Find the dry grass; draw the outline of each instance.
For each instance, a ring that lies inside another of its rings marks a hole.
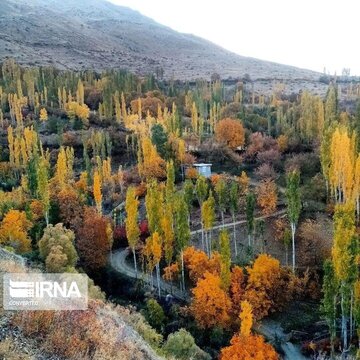
[[[19,348],[14,340],[10,338],[7,338],[2,341],[0,341],[0,359],[9,360],[33,360],[35,359],[31,356],[26,354],[20,349]]]

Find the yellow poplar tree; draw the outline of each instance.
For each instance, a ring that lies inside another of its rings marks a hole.
[[[48,114],[46,109],[45,108],[41,108],[40,113],[40,117],[39,115],[40,121],[44,122],[48,120]]]
[[[139,201],[136,195],[136,189],[133,187],[129,187],[127,191],[126,198],[125,207],[127,216],[125,221],[126,233],[127,239],[130,247],[131,247],[133,254],[134,264],[136,275],[137,277],[137,266],[136,255],[135,250],[139,240],[140,232],[138,224],[138,211]]]
[[[98,213],[101,214],[102,212],[102,195],[101,182],[100,175],[97,169],[94,173],[93,186],[93,193],[96,206]]]

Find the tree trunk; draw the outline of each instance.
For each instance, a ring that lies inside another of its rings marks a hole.
[[[349,320],[350,322],[350,327],[349,331],[351,332],[349,334],[350,338],[350,342],[353,336],[353,290],[351,290],[350,305],[350,316]]]
[[[294,273],[295,271],[295,267],[296,263],[295,258],[295,235],[296,227],[295,223],[291,223],[291,227],[292,241],[292,268]]]
[[[156,266],[156,274],[157,280],[158,294],[159,298],[161,297],[161,293],[160,278],[160,273],[159,262]]]
[[[137,264],[136,255],[135,248],[132,248],[133,255],[134,265],[136,276],[136,280],[137,278],[138,273],[137,270]]]
[[[202,247],[203,251],[206,251],[204,241],[204,228],[202,220],[201,222],[201,233]]]
[[[341,330],[343,346],[343,351],[347,351],[346,350],[348,346],[347,326],[347,321],[345,311],[345,305],[344,294],[342,294],[341,297],[341,312],[342,310],[341,325],[342,329]]]
[[[221,211],[222,225],[223,229],[225,227],[224,218],[224,213],[225,212]]]
[[[208,256],[209,258],[210,256],[210,250],[208,238],[208,232],[209,231],[205,230],[205,239],[206,253]]]
[[[181,259],[182,275],[182,284],[183,290],[185,293],[186,288],[185,290],[185,284],[184,269],[184,265],[183,250],[181,250]]]
[[[238,254],[237,253],[237,249],[236,234],[235,216],[233,214],[232,218],[233,224],[233,232],[234,244],[235,256],[236,258]]]

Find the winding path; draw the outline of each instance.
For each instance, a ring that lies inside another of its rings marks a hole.
[[[130,248],[123,248],[113,252],[110,259],[111,266],[116,270],[125,275],[131,278],[136,279],[136,278],[141,279],[145,281],[149,281],[149,275],[138,271],[138,275],[136,277],[136,273],[133,267],[129,265],[126,261],[126,259],[130,253]],[[189,294],[184,293],[177,287],[166,282],[162,279],[160,279],[160,286],[162,291],[165,292],[165,295],[170,294],[175,298],[182,301],[187,301],[189,298]],[[156,276],[153,275],[153,280],[154,288],[158,287],[157,286],[157,281]]]
[[[119,272],[131,278],[137,278],[145,280],[149,279],[148,275],[142,272],[138,271],[138,276],[136,276],[136,273],[133,267],[128,264],[126,260],[130,253],[130,248],[122,248],[111,253],[110,259],[110,263],[113,268]],[[161,290],[167,294],[171,294],[179,300],[184,301],[188,300],[190,294],[184,294],[179,288],[168,283],[161,279],[160,284]],[[265,219],[276,216],[283,215],[287,211],[283,209],[273,213],[269,215],[265,215],[255,218],[255,220]],[[245,224],[247,220],[241,220],[236,222],[226,223],[224,225],[225,228],[243,224]],[[191,231],[191,236],[201,233],[201,228],[200,230]],[[212,230],[215,230],[223,228],[223,225],[217,225],[212,228]],[[157,286],[156,276],[153,275],[153,284],[156,289]]]
[[[273,342],[280,341],[280,345],[284,353],[284,360],[307,360],[311,358],[305,356],[301,352],[299,348],[288,340],[288,336],[284,332],[284,331],[278,322],[272,320],[264,319],[259,324],[255,326],[255,330],[262,335],[269,341]]]

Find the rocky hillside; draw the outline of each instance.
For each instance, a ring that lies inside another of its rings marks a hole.
[[[165,77],[179,79],[194,79],[200,77],[209,78],[213,72],[219,73],[223,78],[243,76],[248,73],[252,79],[301,79],[314,80],[319,78],[319,73],[237,55],[207,41],[192,35],[179,33],[152,20],[129,8],[118,6],[104,0],[0,0],[0,61],[7,57],[14,57],[20,64],[31,65],[54,65],[61,69],[85,69],[92,68],[98,70],[115,67],[126,68],[137,73],[145,74],[158,68],[163,68]]]
[[[63,312],[61,316],[56,316],[56,312],[36,311],[22,311],[16,312],[4,311],[0,305],[0,359],[34,360],[87,359],[98,359],[121,360],[125,359],[142,360],[164,360],[151,348],[149,343],[160,336],[147,324],[142,316],[138,313],[105,301],[89,299],[89,309],[82,312],[71,311]],[[39,269],[26,265],[23,258],[7,251],[0,247],[0,278],[6,273],[38,272]],[[78,343],[77,347],[70,347],[65,341],[55,346],[58,334],[67,334],[68,340],[73,339],[74,343]],[[3,296],[1,280],[0,287],[0,300]],[[85,351],[89,355],[83,356],[81,351]]]

